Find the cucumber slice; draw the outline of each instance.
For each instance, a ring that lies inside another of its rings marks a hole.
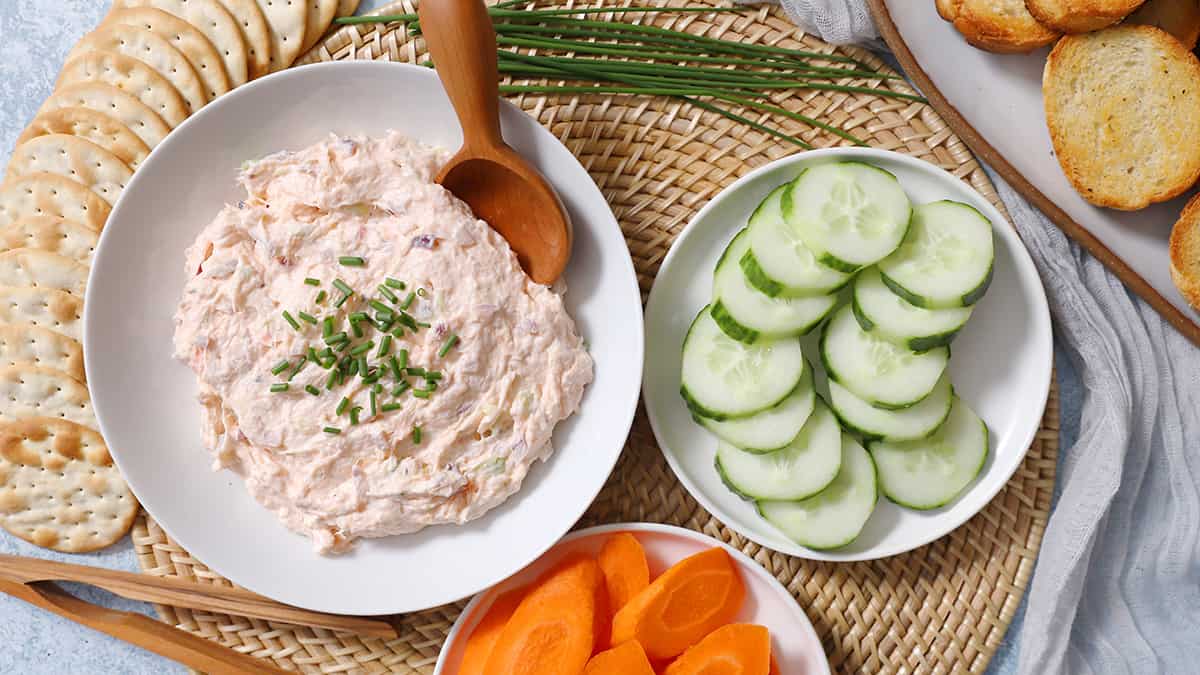
[[[820,347],[821,358],[827,375],[876,408],[899,409],[915,405],[929,395],[946,368],[950,351],[945,345],[918,354],[862,330],[849,306],[843,306],[833,316],[822,333]]]
[[[965,324],[972,314],[972,309],[968,307],[941,309],[926,309],[914,305],[895,293],[884,284],[877,268],[868,268],[855,277],[852,299],[852,307],[855,317],[863,329],[907,349],[915,351],[922,351],[949,344]]]
[[[890,500],[906,507],[923,510],[940,507],[955,499],[974,479],[983,468],[988,453],[989,435],[986,425],[962,400],[955,395],[948,418],[935,434],[926,439],[903,442],[876,441],[869,444],[870,450],[878,469],[880,488]]]
[[[856,162],[844,162],[814,166],[799,176],[783,196],[781,205],[785,219],[821,263],[840,271],[851,272],[875,263],[891,254],[901,243],[908,228],[912,212],[910,201],[895,176],[875,166]]]
[[[953,390],[948,372],[943,374],[931,393],[916,405],[900,410],[883,410],[870,405],[836,382],[829,380],[830,405],[846,430],[859,434],[866,440],[906,441],[924,438],[934,433],[945,420],[950,412]]]
[[[795,500],[807,498],[825,489],[837,476],[842,459],[841,444],[841,431],[836,418],[823,402],[818,402],[804,427],[792,443],[777,452],[758,454],[747,452],[725,442],[718,444],[715,463],[716,468],[722,479],[734,492],[749,499],[776,500]]]
[[[795,231],[784,219],[782,209],[782,196],[790,187],[790,183],[776,188],[757,208],[748,223],[751,247],[739,260],[747,280],[751,286],[772,297],[783,296],[790,297],[831,294],[843,286],[852,278],[848,273],[820,264]]]
[[[749,416],[777,405],[793,391],[803,376],[806,366],[799,341],[793,338],[745,344],[727,336],[712,318],[707,305],[693,322],[685,339],[682,352],[681,393],[694,413],[717,420]]]
[[[837,302],[835,296],[811,296],[792,298],[772,298],[749,285],[738,262],[751,246],[747,232],[743,229],[730,243],[717,266],[714,278],[712,316],[727,335],[743,342],[751,343],[763,338],[792,337],[807,333],[831,311]]]
[[[891,289],[914,305],[929,308],[948,308],[972,305],[984,295],[992,279],[994,256],[992,223],[971,206],[953,201],[939,201],[917,207],[907,236],[899,249],[878,264],[884,281]]]
[[[761,501],[757,504],[760,514],[792,540],[812,549],[828,549],[840,547],[853,542],[861,532],[874,509],[877,501],[876,471],[870,455],[850,436],[843,434],[841,441],[841,465],[836,477],[830,485],[816,495],[800,501],[783,501],[777,500]]]
[[[805,367],[803,375],[792,394],[774,407],[749,417],[720,421],[697,416],[695,420],[722,440],[750,453],[766,453],[780,450],[793,442],[799,434],[813,412],[815,396],[811,369]]]

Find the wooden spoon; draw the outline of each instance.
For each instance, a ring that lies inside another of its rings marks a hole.
[[[466,203],[510,244],[524,270],[538,283],[551,284],[561,275],[570,254],[572,235],[569,219],[558,197],[543,176],[503,141],[500,127],[496,39],[491,20],[482,0],[432,0],[420,3],[418,10],[420,27],[438,73],[462,127],[464,142],[460,150],[440,172],[437,181]]]

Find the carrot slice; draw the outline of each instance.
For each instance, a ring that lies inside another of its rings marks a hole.
[[[598,555],[597,561],[604,575],[611,611],[614,613],[620,610],[631,598],[649,585],[649,569],[644,549],[635,537],[629,533],[620,533],[608,538]]]
[[[526,593],[526,589],[521,588],[508,591],[498,596],[478,623],[467,640],[457,675],[482,675],[487,660],[499,636]]]
[[[599,591],[603,586],[602,574],[595,560],[585,557],[572,557],[558,565],[539,580],[520,603],[500,634],[486,662],[483,675],[580,675],[591,655],[595,639]]]
[[[743,583],[731,559],[723,548],[715,547],[681,560],[662,574],[618,611],[613,621],[612,640],[616,645],[635,638],[653,660],[674,657],[717,628],[731,621],[741,606],[745,592]]]
[[[686,651],[667,667],[663,675],[769,675],[771,666],[770,639],[768,630],[763,626],[752,624],[730,624],[718,628]]]
[[[656,675],[641,645],[635,641],[628,641],[614,648],[598,653],[589,660],[582,675]]]
[[[770,658],[770,662],[769,675],[780,675],[781,671],[777,661],[773,653]]]

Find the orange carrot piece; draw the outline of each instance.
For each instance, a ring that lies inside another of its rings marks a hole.
[[[641,645],[635,641],[629,641],[608,650],[598,653],[589,660],[582,675],[656,675]]]
[[[636,638],[651,659],[673,658],[717,628],[732,621],[741,606],[745,593],[744,585],[731,559],[723,548],[715,547],[680,561],[667,570],[617,612],[613,622],[612,640],[616,645]]]
[[[592,653],[595,637],[598,590],[603,588],[602,574],[595,560],[585,557],[572,557],[548,572],[531,588],[501,632],[486,662],[483,675],[580,675]]]
[[[629,533],[620,533],[611,537],[606,541],[598,555],[597,561],[604,575],[611,610],[615,615],[630,599],[649,585],[649,569],[644,549],[635,537]]]
[[[487,660],[498,638],[526,593],[526,589],[520,588],[503,593],[496,598],[483,617],[476,625],[466,643],[458,671],[458,675],[482,675]]]
[[[663,675],[699,675],[719,673],[723,675],[769,675],[771,667],[770,638],[768,630],[763,626],[752,624],[728,624],[717,629],[688,649],[665,669]]]
[[[770,662],[769,675],[781,675],[781,671],[777,661],[773,653],[770,658]]]

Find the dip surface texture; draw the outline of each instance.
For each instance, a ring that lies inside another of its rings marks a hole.
[[[245,167],[239,177],[247,198],[224,208],[186,252],[188,280],[176,313],[175,356],[193,369],[199,381],[204,441],[215,457],[215,466],[242,474],[248,492],[293,530],[310,535],[318,552],[345,551],[355,539],[412,532],[432,524],[465,522],[483,515],[518,490],[533,461],[549,457],[554,426],[577,410],[594,366],[559,294],[528,279],[505,241],[431,177],[449,155],[392,132],[382,139],[334,138],[297,152],[279,152]],[[354,373],[331,383],[327,355],[291,374],[309,350],[326,355],[326,317],[349,337],[349,345],[334,353],[340,363],[360,344],[375,343],[361,354],[381,376],[375,384]],[[422,324],[415,332],[396,321],[385,355],[377,301],[398,316],[411,293],[405,313]],[[404,370],[399,381],[388,361],[407,349],[407,366],[441,374],[435,382]],[[356,338],[349,318],[355,313],[368,313],[377,324],[357,322],[364,335]],[[337,279],[355,291],[340,307]],[[346,256],[362,258],[361,266],[343,264]],[[370,395],[376,389],[376,415],[371,416]],[[289,368],[272,373],[285,360]]]

